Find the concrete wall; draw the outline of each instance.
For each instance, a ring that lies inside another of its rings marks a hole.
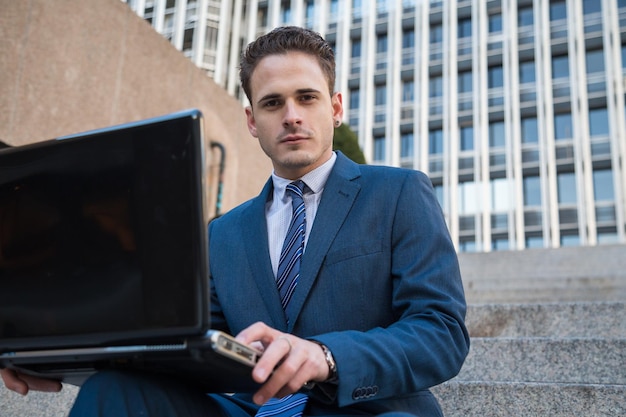
[[[226,167],[224,181],[223,212],[258,193],[271,171],[271,164],[247,129],[243,109],[239,102],[230,96],[119,0],[0,0],[0,141],[15,146],[84,131],[157,116],[192,107],[199,108],[205,116],[206,141],[219,141],[226,147]],[[219,159],[219,152],[207,152],[209,179],[209,207],[214,207]]]

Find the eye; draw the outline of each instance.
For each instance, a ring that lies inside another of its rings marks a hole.
[[[265,108],[273,108],[278,106],[282,103],[277,99],[271,99],[264,101],[262,105]]]
[[[307,94],[300,96],[300,101],[307,102],[312,101],[316,99],[316,96],[312,94]]]

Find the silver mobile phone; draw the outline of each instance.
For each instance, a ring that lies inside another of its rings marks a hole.
[[[261,355],[261,351],[237,341],[234,337],[223,332],[215,330],[210,330],[208,334],[210,338],[213,349],[217,352],[225,356],[251,367],[255,365]]]

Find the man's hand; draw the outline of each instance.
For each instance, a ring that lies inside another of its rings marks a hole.
[[[62,388],[62,384],[58,381],[40,378],[20,373],[10,369],[0,369],[0,375],[7,389],[14,391],[22,395],[26,395],[31,390],[47,392],[59,392]]]
[[[260,343],[264,346],[264,352],[252,372],[252,378],[263,386],[255,394],[253,399],[256,404],[263,404],[272,397],[281,397],[299,391],[307,382],[324,381],[329,377],[329,370],[324,353],[318,344],[287,333],[283,333],[270,327],[263,323],[258,322],[241,331],[236,337],[239,341],[247,344]]]

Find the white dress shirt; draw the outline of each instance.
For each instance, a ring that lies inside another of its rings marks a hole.
[[[293,181],[278,176],[272,172],[272,179],[274,188],[272,199],[266,204],[266,215],[270,256],[274,274],[276,276],[281,251],[292,217],[292,197],[285,191],[287,185]],[[336,160],[336,155],[333,151],[331,158],[319,167],[300,178],[306,185],[303,195],[305,205],[306,215],[305,248],[307,243],[324,187]]]

